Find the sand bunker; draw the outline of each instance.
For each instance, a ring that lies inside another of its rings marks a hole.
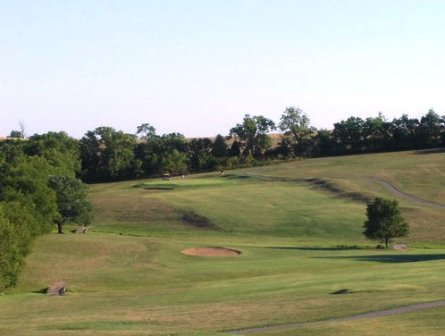
[[[192,256],[199,256],[220,257],[237,256],[241,254],[241,252],[236,250],[222,247],[202,247],[198,248],[191,248],[181,251],[181,253]]]

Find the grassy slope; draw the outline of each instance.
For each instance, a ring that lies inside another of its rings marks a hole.
[[[170,333],[201,335],[216,335],[221,330],[278,323],[311,321],[394,307],[407,304],[442,299],[445,293],[442,283],[445,272],[445,250],[438,244],[443,242],[439,226],[430,221],[443,222],[444,211],[427,209],[404,201],[402,205],[411,218],[427,217],[422,224],[431,230],[415,229],[412,240],[430,248],[414,248],[407,252],[377,251],[360,235],[364,216],[364,205],[296,182],[268,180],[260,177],[239,178],[237,174],[223,178],[208,174],[191,178],[173,180],[168,184],[159,181],[129,182],[93,186],[91,196],[95,205],[96,218],[92,232],[87,235],[49,235],[38,240],[22,275],[18,288],[0,299],[0,333],[15,335],[103,334],[152,335]],[[301,161],[288,164],[239,171],[233,173],[285,176],[291,179],[310,177],[323,178],[335,183],[346,191],[377,195],[386,193],[377,185],[370,184],[366,176],[381,176],[397,184],[396,175],[406,184],[415,180],[402,169],[408,165],[421,171],[425,165],[441,165],[443,158],[438,154],[416,155],[409,153],[390,154]],[[392,316],[389,321],[382,319],[390,330],[416,330],[416,335],[433,335],[441,329],[440,308],[407,316]],[[366,335],[380,334],[379,319],[363,322],[352,322],[300,330],[298,335],[352,335],[350,328]],[[186,247],[211,245],[233,247],[242,251],[241,256],[234,258],[189,257],[178,253]],[[63,278],[71,289],[65,297],[47,297],[32,292]],[[345,288],[354,294],[334,295],[328,293]],[[184,222],[184,214],[192,212],[200,216]],[[199,228],[203,215],[209,228]],[[418,194],[427,198],[429,192],[419,189]],[[429,186],[429,181],[426,177],[422,183]],[[166,186],[175,190],[161,191]],[[292,332],[281,335],[297,335]]]

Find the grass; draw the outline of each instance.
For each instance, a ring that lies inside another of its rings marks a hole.
[[[402,200],[403,213],[409,218],[413,233],[411,237],[397,240],[413,246],[407,251],[376,250],[373,243],[365,240],[361,234],[364,217],[364,202],[341,196],[346,193],[390,196],[379,185],[371,183],[367,176],[384,177],[393,184],[415,182],[414,177],[404,172],[408,163],[415,169],[442,162],[435,154],[400,153],[298,161],[276,166],[234,171],[223,179],[216,174],[207,174],[164,182],[149,180],[93,185],[90,193],[95,213],[94,227],[85,235],[48,235],[37,240],[16,288],[0,297],[0,334],[19,335],[226,335],[223,331],[256,326],[315,321],[393,308],[410,304],[444,299],[445,254],[443,228],[444,210],[425,207]],[[443,307],[426,311],[383,318],[337,323],[278,333],[275,335],[381,335],[381,324],[385,324],[385,333],[411,335],[439,335],[444,326],[442,321]],[[187,256],[180,253],[183,249],[197,246],[225,246],[241,251],[240,256],[216,258]],[[69,286],[65,297],[49,297],[36,292],[62,278]],[[305,182],[309,176],[333,185],[338,189],[331,190]],[[417,185],[410,190],[425,198],[432,194]],[[395,179],[399,170],[401,183]]]
[[[326,336],[330,335],[347,336],[364,335],[362,336],[387,335],[398,335],[413,336],[422,335],[441,336],[445,327],[445,321],[443,318],[445,312],[445,308],[436,308],[414,313],[410,313],[397,316],[393,316],[377,318],[373,318],[357,321],[332,323],[317,327],[303,328],[297,330],[276,332],[264,334],[256,334],[259,336],[263,335],[278,336]],[[376,330],[380,330],[377,334]]]

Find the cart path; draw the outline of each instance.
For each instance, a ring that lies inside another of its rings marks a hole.
[[[424,199],[414,195],[410,194],[407,193],[400,190],[388,182],[384,180],[378,178],[373,177],[371,180],[381,185],[389,192],[406,200],[407,200],[421,204],[426,205],[433,206],[438,208],[445,209],[445,205],[440,203]]]
[[[425,199],[402,191],[390,183],[382,179],[375,177],[369,177],[370,180],[381,185],[390,193],[394,195],[409,201],[424,205],[432,206],[441,209],[445,209],[445,204]],[[293,181],[299,183],[308,183],[308,180],[291,178],[292,177],[278,176],[266,175],[247,173],[246,176],[250,176],[260,178],[272,179],[283,181]]]
[[[335,318],[313,322],[297,323],[292,323],[273,326],[248,328],[229,331],[225,331],[229,334],[238,335],[251,335],[261,333],[284,331],[309,327],[315,327],[324,325],[330,323],[346,322],[369,318],[375,318],[408,313],[428,309],[440,307],[445,307],[445,300],[438,301],[418,304],[386,310],[361,314],[340,318]]]

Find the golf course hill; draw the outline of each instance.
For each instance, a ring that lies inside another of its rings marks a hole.
[[[89,185],[88,196],[93,206],[93,218],[90,228],[82,234],[76,234],[76,225],[67,223],[63,234],[52,233],[39,237],[34,244],[16,286],[0,297],[0,335],[229,335],[234,334],[277,335],[381,335],[418,335],[439,336],[445,329],[445,286],[445,151],[429,150],[300,159],[278,164],[173,177],[165,180],[158,178]],[[367,203],[377,197],[396,200],[409,227],[409,236],[395,238],[388,249],[375,248],[380,242],[367,240],[363,234]],[[42,289],[57,283],[64,283],[63,295],[44,295]]]

